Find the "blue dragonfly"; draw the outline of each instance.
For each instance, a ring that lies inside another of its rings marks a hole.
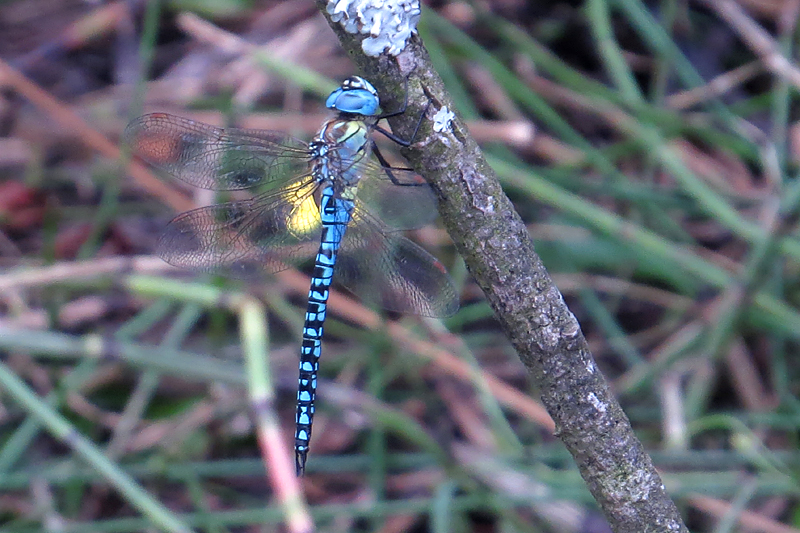
[[[193,270],[244,279],[277,272],[310,257],[317,246],[301,344],[296,414],[295,450],[297,475],[304,473],[315,409],[317,378],[328,295],[335,270],[338,282],[368,301],[394,311],[436,317],[449,316],[458,309],[458,296],[443,265],[419,246],[398,234],[399,230],[416,228],[436,216],[435,196],[425,182],[410,170],[390,167],[370,139],[373,129],[404,145],[410,145],[377,125],[378,120],[404,112],[381,114],[377,90],[365,79],[355,76],[344,81],[328,98],[325,105],[338,114],[325,122],[310,144],[278,132],[220,128],[164,113],[147,114],[130,122],[123,135],[135,154],[160,171],[198,187],[216,190],[254,189],[253,197],[187,211],[171,221],[158,241],[157,253],[168,263]]]

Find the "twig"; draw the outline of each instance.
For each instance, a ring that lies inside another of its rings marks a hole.
[[[644,531],[687,531],[659,476],[594,361],[577,322],[537,256],[525,226],[461,120],[456,116],[449,127],[434,133],[429,122],[424,124],[415,144],[403,152],[414,169],[426,178],[439,195],[442,219],[469,270],[485,294],[502,327],[541,390],[543,402],[556,424],[556,432],[573,456],[589,488],[616,532],[637,533]],[[382,95],[384,110],[401,108],[404,93],[408,93],[407,113],[390,120],[394,132],[406,138],[413,130],[417,118],[430,102],[430,116],[445,109],[456,111],[420,40],[413,36],[396,58],[366,56],[362,51],[361,38],[348,33],[327,15],[326,2],[316,2],[345,48]]]
[[[28,79],[0,58],[0,85],[6,84],[12,87],[22,96],[26,98],[52,119],[66,129],[73,131],[82,141],[85,145],[112,160],[119,160],[121,152],[118,147],[102,134],[92,127],[70,108]],[[138,162],[132,161],[129,167],[129,172],[139,185],[150,193],[161,198],[164,202],[179,211],[184,211],[193,207],[193,203],[184,196],[154,177],[151,172]]]
[[[761,59],[769,70],[793,84],[796,88],[800,88],[800,69],[782,54],[778,45],[753,19],[749,17],[739,4],[731,0],[700,0],[705,6],[717,13],[718,16],[728,22],[733,30],[739,34],[745,44],[749,46]]]
[[[767,517],[751,511],[745,510],[737,510],[738,514],[738,523],[744,527],[772,533],[800,533],[800,529],[784,525]],[[730,511],[733,506],[728,502],[698,494],[694,494],[689,497],[689,501],[692,505],[696,509],[718,518],[723,516]]]
[[[673,109],[679,110],[686,109],[717,96],[723,95],[733,88],[742,84],[760,73],[762,69],[760,62],[751,62],[724,73],[712,79],[705,85],[671,95],[666,99],[667,106]]]

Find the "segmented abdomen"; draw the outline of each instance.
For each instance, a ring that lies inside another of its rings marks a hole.
[[[328,184],[322,192],[320,208],[322,235],[319,249],[315,261],[303,331],[299,369],[299,380],[297,398],[295,446],[297,475],[302,475],[305,467],[315,407],[316,388],[322,337],[328,297],[338,251],[355,204],[350,200],[334,197],[334,188]]]

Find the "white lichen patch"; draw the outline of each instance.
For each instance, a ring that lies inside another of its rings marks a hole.
[[[589,393],[587,398],[590,404],[592,404],[595,409],[600,413],[605,414],[607,409],[605,404],[593,393]]]
[[[451,123],[455,116],[456,115],[445,106],[437,111],[433,118],[433,130],[436,132],[450,131],[451,127]]]
[[[385,51],[390,55],[396,56],[403,50],[409,37],[414,33],[421,13],[419,0],[329,0],[327,10],[333,20],[340,23],[347,32],[369,35],[362,43],[362,49],[368,56],[378,56]]]

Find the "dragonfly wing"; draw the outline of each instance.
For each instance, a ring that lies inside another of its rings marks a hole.
[[[428,252],[406,238],[390,232],[367,213],[355,211],[353,221],[345,233],[334,275],[335,279],[363,299],[389,310],[426,316],[439,317],[450,316],[457,311],[459,304],[458,294],[444,266]]]
[[[437,200],[434,192],[423,178],[410,169],[383,168],[373,158],[364,162],[359,170],[362,176],[359,182],[357,198],[361,208],[376,216],[390,228],[396,230],[415,229],[432,221],[437,216]]]
[[[236,190],[281,183],[309,171],[310,155],[306,144],[283,133],[266,131],[228,128],[223,129],[180,117],[163,113],[153,113],[136,118],[126,128],[123,137],[134,153],[157,169],[197,187],[218,190]]]
[[[264,194],[250,199],[203,207],[183,213],[171,221],[158,242],[157,252],[167,262],[175,266],[202,272],[214,273],[241,279],[251,279],[265,273],[281,271],[300,259],[313,255],[319,240],[319,213],[313,194],[316,184],[309,176],[306,180],[272,193]]]

